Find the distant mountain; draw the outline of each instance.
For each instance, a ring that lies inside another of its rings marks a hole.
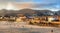
[[[55,14],[60,16],[60,10],[58,11],[56,11]]]
[[[35,10],[38,11],[37,14],[37,15],[42,16],[40,15],[45,16],[54,15],[54,12],[53,12],[49,10]]]
[[[0,15],[10,15],[14,16],[18,14],[22,14],[29,15],[35,15],[42,16],[45,15],[43,16],[50,15],[54,15],[54,12],[53,12],[49,10],[39,10],[27,9],[15,10],[9,10],[3,9],[1,10],[0,11]]]
[[[18,11],[21,13],[30,13],[31,14],[36,13],[36,11],[31,9],[23,9]]]

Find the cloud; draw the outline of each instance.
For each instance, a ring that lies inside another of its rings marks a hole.
[[[16,4],[16,3],[12,5],[16,5],[14,6],[19,9],[26,8],[32,8],[32,4],[28,3],[20,4]]]
[[[39,8],[39,9],[60,9],[60,0],[0,0],[0,3],[2,3],[2,4],[0,4],[0,8],[5,8],[8,2],[9,3],[9,2],[12,2],[12,5],[14,5],[17,9],[20,9],[20,8]],[[2,6],[2,4],[5,4]],[[1,6],[2,6],[2,7]]]
[[[30,2],[37,3],[35,2],[44,3],[52,3],[59,2],[60,0],[0,0],[0,2]]]
[[[30,2],[30,0],[0,0],[0,2]]]

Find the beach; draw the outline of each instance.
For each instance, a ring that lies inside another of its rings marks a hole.
[[[1,21],[0,24],[0,33],[52,33],[52,29],[53,31],[53,33],[60,33],[60,28],[56,27],[47,27],[43,26],[31,25],[26,24],[26,22],[22,22],[16,23],[18,22],[13,22]]]

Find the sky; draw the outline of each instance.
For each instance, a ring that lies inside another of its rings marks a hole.
[[[40,10],[46,9],[54,11],[60,10],[60,3],[59,5],[60,1],[60,0],[0,0],[0,9],[21,9],[28,8]]]

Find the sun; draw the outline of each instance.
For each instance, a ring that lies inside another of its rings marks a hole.
[[[14,8],[13,4],[12,3],[8,3],[6,9],[9,10],[13,10]]]

